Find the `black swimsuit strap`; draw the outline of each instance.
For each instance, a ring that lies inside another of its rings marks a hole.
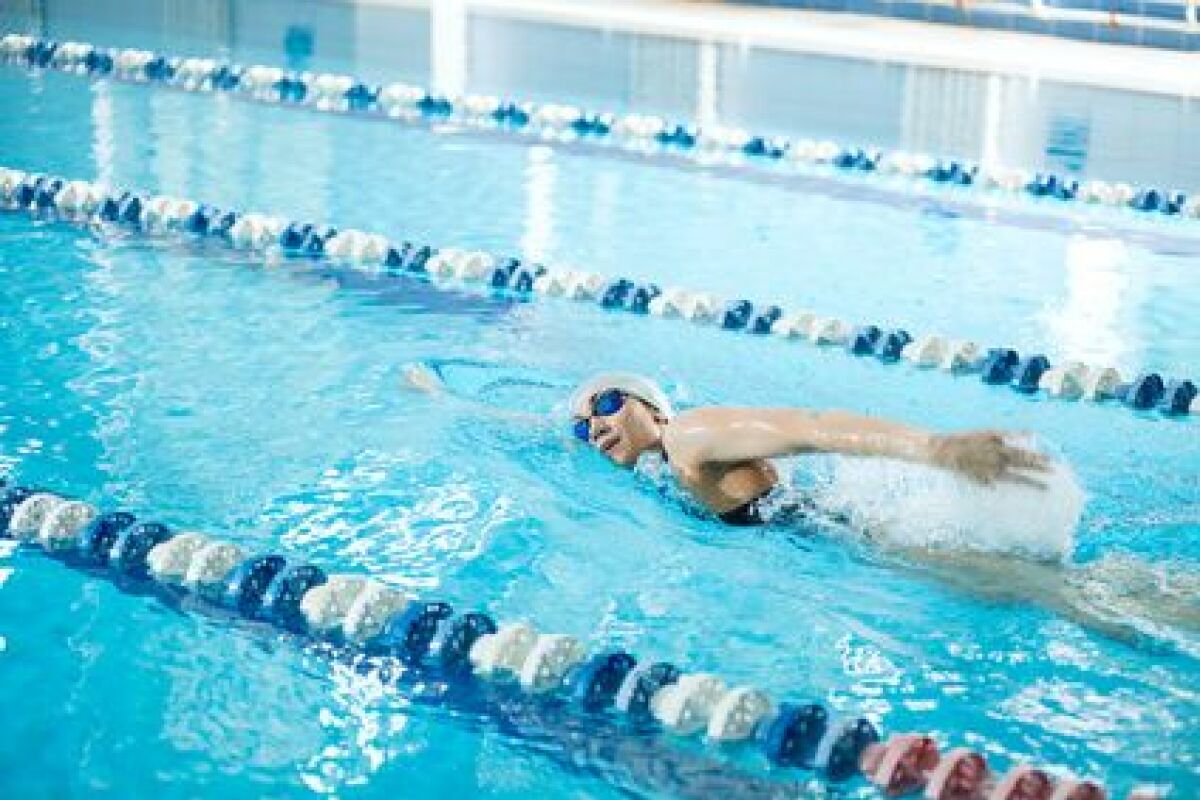
[[[744,527],[761,525],[767,523],[762,513],[760,502],[763,498],[759,497],[744,504],[716,515],[719,520],[730,525]]]

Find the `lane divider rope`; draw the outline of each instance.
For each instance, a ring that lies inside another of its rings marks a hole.
[[[884,329],[875,325],[854,325],[838,318],[805,311],[784,312],[778,305],[724,300],[713,294],[632,281],[494,256],[485,252],[390,241],[382,235],[293,221],[267,214],[226,210],[176,197],[142,195],[76,180],[26,173],[0,166],[0,208],[83,225],[109,225],[150,235],[182,235],[216,241],[269,260],[277,256],[328,260],[371,275],[415,277],[438,285],[477,286],[525,297],[563,297],[617,311],[679,319],[732,331],[808,342],[888,363],[904,363],[957,375],[976,375],[985,383],[1005,386],[1031,396],[1039,393],[1065,400],[1116,401],[1134,410],[1175,416],[1200,413],[1200,392],[1192,380],[1167,378],[1149,371],[1127,382],[1116,369],[1071,362],[1053,366],[1044,354],[1020,354],[1012,348],[984,348],[973,342],[933,334],[915,337],[903,329]]]
[[[1177,190],[1095,180],[1084,182],[1057,174],[975,164],[967,161],[875,148],[848,147],[829,141],[754,135],[740,128],[674,123],[653,115],[588,112],[572,105],[505,100],[491,95],[448,96],[406,83],[374,84],[346,75],[289,71],[266,65],[245,66],[211,59],[172,57],[140,49],[108,49],[81,42],[64,42],[11,33],[0,39],[0,59],[35,69],[53,69],[85,76],[166,85],[194,92],[225,91],[263,102],[301,105],[324,112],[382,115],[404,121],[445,120],[473,127],[502,130],[539,139],[609,144],[646,153],[669,153],[709,164],[719,158],[798,169],[820,168],[862,175],[878,174],[943,186],[967,187],[1035,198],[1109,206],[1162,215],[1200,218],[1200,195],[1189,196]]]
[[[883,741],[875,723],[864,717],[837,717],[819,703],[778,702],[753,686],[731,687],[715,674],[685,672],[669,662],[645,662],[618,648],[592,653],[571,635],[540,632],[527,621],[498,622],[483,612],[457,613],[448,603],[410,595],[366,576],[330,574],[316,565],[273,552],[250,553],[235,544],[199,532],[179,531],[121,510],[109,511],[50,492],[0,483],[0,535],[125,587],[155,588],[175,597],[190,596],[237,616],[375,659],[387,659],[450,682],[506,685],[527,696],[553,698],[565,704],[570,714],[620,716],[633,735],[656,731],[675,737],[702,735],[714,749],[738,744],[756,751],[773,767],[811,771],[828,784],[867,779],[891,797],[922,790],[927,800],[1103,800],[1106,791],[1095,781],[1053,777],[1043,769],[1018,764],[1006,776],[992,772],[982,754],[963,747],[942,755],[932,738],[910,733]]]

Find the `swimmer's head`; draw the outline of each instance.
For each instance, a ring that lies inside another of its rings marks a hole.
[[[661,429],[675,412],[670,400],[660,387],[650,379],[630,373],[607,373],[593,377],[579,386],[572,395],[569,402],[574,436],[596,447],[613,462],[623,466],[633,466],[642,454],[661,447]]]

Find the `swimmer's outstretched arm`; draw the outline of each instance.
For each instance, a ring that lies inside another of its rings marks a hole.
[[[890,458],[951,470],[983,485],[1003,481],[1042,485],[1022,472],[1044,472],[1049,468],[1045,456],[1007,443],[1001,431],[982,431],[944,435],[891,421],[840,411],[815,411],[802,409],[705,407],[682,412],[667,427],[664,440],[674,462],[696,467],[810,453],[835,453],[845,455]]]
[[[544,415],[499,408],[463,395],[451,391],[435,369],[424,362],[412,362],[401,367],[402,381],[402,388],[423,392],[432,396],[453,400],[470,405],[474,409],[494,417],[531,424],[548,425],[550,420]]]

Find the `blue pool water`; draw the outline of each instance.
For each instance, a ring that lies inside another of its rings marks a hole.
[[[984,751],[999,764],[1029,759],[1104,778],[1120,790],[1140,781],[1172,785],[1182,798],[1200,794],[1200,487],[1200,427],[1099,405],[1058,403],[801,346],[551,302],[521,303],[407,283],[382,286],[288,265],[264,268],[227,253],[2,216],[0,227],[0,474],[236,540],[251,549],[279,549],[505,618],[722,674],[728,681],[875,716],[888,731],[931,730]],[[468,246],[977,339],[1072,358],[1195,376],[1200,359],[1198,230],[1190,226],[1029,206],[989,216],[934,199],[863,200],[858,186],[778,183],[506,140],[342,118],[2,67],[0,117],[0,163],[450,245]],[[173,610],[9,547],[0,554],[0,794],[16,796],[360,796],[611,797],[631,790],[564,763],[559,749],[428,706],[282,641]],[[549,428],[401,391],[400,365],[423,357],[462,361],[446,371],[459,391],[502,409],[547,413],[576,380],[599,368],[637,369],[664,378],[680,401],[841,407],[939,428],[1018,427],[1046,438],[1074,464],[1089,495],[1072,565],[1054,569],[999,556],[946,564],[805,530],[733,531],[693,517]],[[62,36],[160,47],[153,30],[109,40],[99,23],[64,16]],[[284,56],[262,42],[243,45],[246,61],[282,61]],[[720,757],[761,772],[752,755],[732,751]],[[320,66],[351,71],[350,54],[333,54]],[[534,80],[511,94],[551,94]],[[583,83],[581,102],[603,93]]]

